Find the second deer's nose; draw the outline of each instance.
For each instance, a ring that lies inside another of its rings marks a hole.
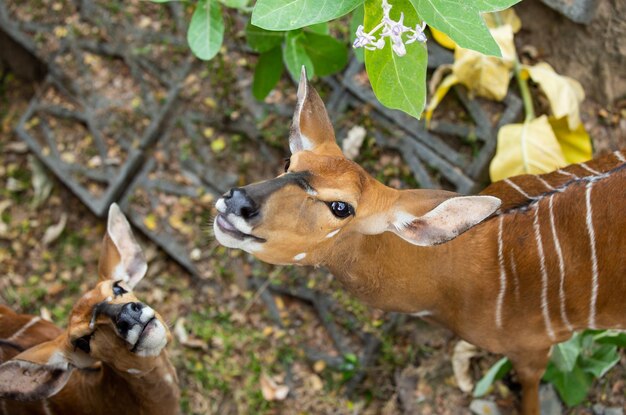
[[[258,212],[258,207],[255,202],[251,199],[243,188],[234,188],[223,198],[229,213],[232,213],[245,219],[249,219],[255,216]]]

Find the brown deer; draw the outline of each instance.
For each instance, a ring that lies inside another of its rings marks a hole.
[[[538,389],[553,344],[567,340],[574,331],[589,328],[626,329],[626,165],[623,153],[617,152],[598,160],[574,165],[543,176],[524,175],[493,184],[478,196],[464,196],[441,190],[396,190],[379,183],[355,163],[345,158],[335,141],[333,129],[321,99],[302,74],[298,90],[298,101],[289,138],[291,157],[284,174],[270,180],[231,190],[217,201],[214,230],[217,241],[228,247],[242,249],[269,263],[326,266],[345,287],[365,303],[384,310],[413,314],[447,327],[467,341],[492,352],[506,355],[513,363],[522,387],[522,412],[527,415],[539,414]]]
[[[6,307],[0,305],[0,360],[5,361],[0,367],[0,414],[7,415],[95,414],[170,415],[178,413],[179,391],[176,372],[168,357],[165,347],[172,336],[161,316],[148,306],[138,301],[131,290],[145,275],[147,267],[141,248],[134,238],[129,224],[117,205],[110,206],[107,231],[103,241],[98,269],[100,282],[77,301],[70,314],[68,328],[63,330],[48,322],[34,316],[16,314]]]

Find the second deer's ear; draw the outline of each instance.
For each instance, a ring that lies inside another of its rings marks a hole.
[[[69,363],[57,346],[57,340],[52,340],[31,348],[12,359],[0,365],[0,398],[4,398],[25,401],[34,401],[48,398],[59,392],[65,385],[69,379],[73,368]]]
[[[99,276],[101,280],[120,280],[126,282],[132,289],[143,278],[147,270],[147,264],[140,245],[136,241],[132,233],[131,227],[126,218],[119,208],[115,203],[110,206],[106,233],[102,245],[98,268],[99,272]]]
[[[292,154],[300,151],[307,150],[337,155],[342,155],[340,148],[336,145],[334,131],[323,102],[317,92],[310,84],[307,80],[305,67],[303,65],[297,95],[297,103],[293,118],[289,139],[290,149]]]

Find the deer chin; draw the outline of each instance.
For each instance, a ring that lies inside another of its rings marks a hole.
[[[262,249],[262,245],[266,240],[241,231],[239,227],[235,225],[230,217],[235,215],[230,214],[228,219],[224,214],[219,213],[214,221],[214,233],[216,238],[219,243],[229,248],[241,249],[247,252],[252,253],[258,252]],[[238,218],[240,222],[243,219]]]
[[[167,344],[167,331],[161,321],[157,318],[153,318],[145,324],[133,348],[133,352],[134,352],[141,356],[155,356],[160,354],[163,349]]]

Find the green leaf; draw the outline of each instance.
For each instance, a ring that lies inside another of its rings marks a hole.
[[[199,59],[206,60],[212,59],[218,52],[222,44],[224,31],[224,25],[219,4],[216,0],[200,0],[197,5],[191,20],[187,35],[187,40],[192,51]]]
[[[590,386],[592,382],[592,376],[586,373],[578,366],[574,366],[573,370],[569,372],[560,371],[554,364],[549,364],[543,379],[553,384],[557,390],[562,400],[569,406],[573,406],[581,403],[587,395]]]
[[[252,21],[254,25],[270,30],[292,30],[335,19],[346,14],[364,2],[364,0],[327,0],[322,2],[314,0],[258,0],[254,8],[252,15]]]
[[[598,378],[600,378],[606,374],[613,366],[619,362],[620,358],[615,345],[605,344],[597,348],[590,357],[585,357],[581,359],[581,368],[586,372]]]
[[[560,371],[567,372],[571,371],[576,363],[581,351],[580,334],[576,333],[570,340],[556,345],[553,348],[551,360]]]
[[[331,36],[308,32],[305,32],[303,44],[307,54],[312,62],[317,76],[325,76],[333,74],[340,71],[347,65],[348,59],[348,52],[345,44],[336,40]]]
[[[307,76],[310,80],[314,75],[314,66],[312,61],[305,50],[304,41],[305,38],[304,33],[300,30],[287,32],[283,52],[283,60],[292,78],[297,82],[299,80],[302,64],[306,67]]]
[[[356,33],[358,26],[363,24],[364,20],[364,7],[365,6],[361,5],[353,11],[350,22],[350,43],[353,44],[356,37]],[[356,57],[359,62],[364,62],[364,48],[353,48],[353,51]]]
[[[426,46],[419,42],[406,45],[407,54],[399,58],[392,50],[389,39],[382,50],[365,50],[365,65],[374,93],[381,103],[390,108],[399,109],[417,118],[420,117],[425,105],[426,89],[426,77],[427,55]],[[409,0],[399,0],[394,2],[390,17],[395,20],[399,19],[401,12],[404,12],[404,25],[412,27],[419,23],[417,15]],[[366,32],[371,30],[382,20],[383,14],[379,0],[366,0],[365,5],[365,11],[364,24]]]
[[[506,358],[502,358],[491,367],[488,371],[477,383],[474,389],[473,394],[475,398],[481,397],[486,394],[490,386],[496,381],[502,378],[508,372],[512,369],[512,365],[510,361]]]
[[[459,46],[477,51],[487,55],[501,56],[500,50],[482,18],[481,13],[490,12],[507,9],[521,0],[474,0],[470,1],[458,0],[410,0],[416,9],[419,16],[430,26],[446,34]]]
[[[324,22],[316,24],[306,27],[305,30],[316,33],[324,35],[328,35],[329,33],[329,29],[328,22]]]
[[[275,86],[280,79],[283,72],[282,51],[281,47],[277,47],[260,55],[255,70],[252,89],[254,97],[259,100],[263,100]]]
[[[593,337],[595,341],[600,344],[613,344],[619,347],[626,347],[626,333],[609,330],[597,334]]]
[[[246,33],[246,38],[249,46],[255,51],[261,53],[266,52],[273,49],[277,46],[281,44],[285,36],[285,32],[269,31],[256,26],[249,21],[245,29]]]

